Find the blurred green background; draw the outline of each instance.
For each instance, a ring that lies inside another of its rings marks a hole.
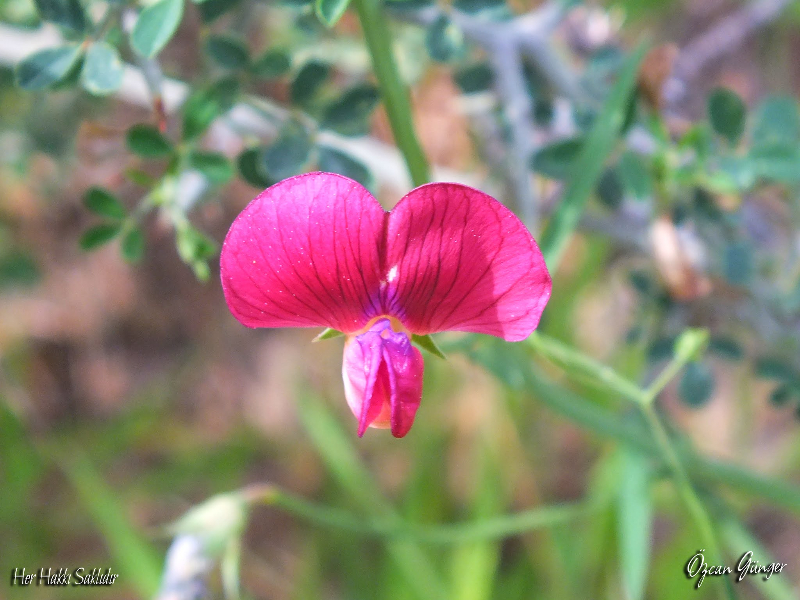
[[[0,5],[0,573],[0,598],[156,598],[173,534],[164,527],[215,495],[242,490],[247,504],[244,529],[230,529],[198,579],[210,598],[233,597],[277,599],[797,598],[800,584],[800,360],[800,132],[797,4],[788,1],[546,2],[487,0],[373,2],[228,0],[135,2],[1,0]],[[426,353],[424,398],[413,429],[402,441],[375,429],[359,439],[341,387],[342,338],[313,343],[314,330],[247,330],[228,313],[218,280],[218,246],[235,216],[262,188],[287,176],[313,170],[336,171],[363,182],[387,208],[424,179],[463,181],[493,194],[520,214],[546,252],[555,287],[537,336],[514,345],[480,335],[438,334],[447,361]],[[13,568],[42,569],[109,568],[120,576],[112,587],[10,586]],[[734,566],[748,549],[760,563],[789,563],[769,580],[708,577],[697,591],[686,564],[702,548],[709,563]],[[227,515],[213,517],[192,534],[205,541]]]

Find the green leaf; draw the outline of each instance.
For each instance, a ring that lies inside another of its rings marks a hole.
[[[753,257],[754,249],[752,245],[745,241],[736,241],[726,245],[723,256],[723,273],[727,281],[733,285],[742,286],[749,284],[752,278],[754,270],[754,264]]]
[[[787,382],[795,379],[795,374],[792,368],[784,361],[778,358],[768,357],[764,357],[757,359],[754,365],[754,369],[757,376],[762,378]]]
[[[734,361],[741,360],[744,356],[744,351],[739,343],[735,340],[731,338],[717,337],[712,337],[709,343],[709,350],[722,358]]]
[[[321,127],[333,130],[343,135],[353,136],[364,135],[369,132],[369,123],[368,119],[380,100],[380,94],[376,87],[370,84],[360,84],[349,89],[338,99],[327,105],[323,113]]]
[[[329,27],[333,27],[340,19],[348,7],[350,0],[316,0],[315,5],[316,13],[322,23]]]
[[[745,127],[746,109],[744,103],[736,93],[724,88],[716,88],[708,98],[708,109],[709,119],[715,132],[726,139],[730,145],[735,146],[741,137]]]
[[[442,350],[438,346],[430,335],[422,335],[412,334],[412,341],[422,348],[442,359],[446,359],[446,357]]]
[[[93,187],[88,190],[84,196],[83,201],[86,208],[92,212],[100,216],[118,220],[125,218],[126,214],[126,210],[118,198],[106,190],[98,187]]]
[[[229,12],[238,6],[242,0],[204,0],[201,2],[194,2],[197,4],[203,23],[207,24],[212,22],[221,16]]]
[[[460,69],[455,72],[454,77],[455,82],[464,94],[471,94],[486,91],[492,87],[494,77],[493,72],[489,65],[483,62],[469,65]]]
[[[784,383],[775,388],[771,393],[769,399],[771,404],[777,407],[781,407],[787,405],[793,396],[792,390],[789,385]]]
[[[631,197],[638,201],[643,201],[652,197],[653,191],[653,185],[651,176],[645,163],[641,156],[630,151],[626,151],[621,155],[618,167],[619,176],[625,189],[629,192]]]
[[[37,90],[50,87],[67,77],[82,55],[82,51],[79,45],[67,45],[58,47],[40,50],[22,60],[16,67],[15,74],[17,83],[21,88],[29,90]]]
[[[800,147],[795,143],[791,145],[787,143],[778,143],[771,145],[760,145],[752,148],[749,157],[749,165],[753,172],[754,177],[783,184],[795,184],[800,182]]]
[[[210,275],[210,270],[207,263],[207,259],[215,255],[217,251],[217,243],[187,223],[177,228],[176,233],[176,242],[178,253],[182,260],[192,268],[197,278],[202,281],[207,281]]]
[[[88,49],[81,74],[83,87],[92,94],[99,95],[106,95],[114,92],[121,86],[124,72],[122,62],[116,49],[105,42],[99,41],[93,43]]]
[[[622,450],[623,460],[619,495],[617,519],[623,585],[626,592],[623,596],[630,600],[641,600],[644,596],[651,553],[652,513],[652,504],[650,496],[650,467],[648,459],[645,454],[626,448]]]
[[[19,286],[21,287],[30,286],[38,282],[41,277],[40,269],[32,256],[26,252],[18,250],[12,250],[0,256],[0,290],[11,287]]]
[[[317,342],[342,336],[345,334],[340,331],[336,330],[332,328],[326,328],[311,341],[313,342]]]
[[[278,49],[273,49],[267,51],[258,58],[254,60],[250,68],[250,72],[257,77],[267,79],[271,79],[279,77],[286,74],[290,70],[291,64],[291,60],[290,56],[286,51]]]
[[[140,261],[144,253],[145,245],[145,241],[143,232],[139,226],[130,229],[123,237],[121,243],[121,251],[123,258],[129,262],[134,263]]]
[[[674,343],[674,355],[677,360],[682,361],[695,361],[702,357],[708,344],[709,336],[707,329],[697,328],[687,328],[681,332]]]
[[[551,179],[564,180],[569,176],[575,161],[585,143],[585,137],[575,137],[557,141],[543,147],[532,156],[531,163],[531,168],[538,173]]]
[[[279,181],[301,172],[310,159],[312,144],[304,130],[291,126],[284,130],[274,142],[265,149],[262,156],[263,171],[271,181]]]
[[[227,183],[234,176],[234,168],[230,161],[223,155],[218,153],[204,152],[193,152],[189,158],[189,163],[192,168],[198,171],[213,184],[220,185]]]
[[[644,54],[645,47],[641,46],[627,60],[600,113],[597,117],[573,166],[572,174],[568,179],[563,196],[555,212],[542,235],[540,245],[551,273],[555,271],[566,247],[580,219],[587,201],[604,169],[605,160],[614,148],[626,115],[629,97],[635,85],[639,64]]]
[[[679,382],[678,391],[679,396],[684,403],[691,407],[699,407],[703,405],[711,398],[714,388],[714,379],[713,374],[709,367],[703,362],[690,362],[686,367]]]
[[[800,114],[795,98],[778,96],[766,98],[759,106],[754,117],[755,122],[753,130],[752,141],[754,146],[796,145],[800,140]]]
[[[597,196],[601,203],[612,210],[618,208],[622,203],[624,199],[624,188],[620,179],[619,170],[611,166],[604,171],[599,180],[596,189]]]
[[[371,189],[374,185],[374,180],[370,171],[364,164],[352,157],[336,149],[326,146],[318,146],[318,166],[321,171],[336,173],[347,177],[359,182],[366,188]]]
[[[205,46],[205,50],[213,60],[223,68],[234,70],[243,68],[247,66],[249,62],[249,53],[246,44],[240,39],[236,37],[224,35],[212,35],[206,41]]]
[[[328,78],[331,72],[331,68],[329,64],[320,61],[312,60],[303,65],[292,82],[290,93],[292,103],[303,106],[309,103],[314,97]]]
[[[460,28],[453,24],[447,16],[441,14],[428,28],[426,34],[426,47],[430,56],[434,60],[445,63],[453,61],[462,56],[465,50],[463,33]]]
[[[107,243],[114,239],[120,233],[121,225],[109,223],[95,226],[87,230],[80,239],[79,246],[84,250],[91,250]]]
[[[175,33],[181,21],[183,14],[184,0],[158,0],[157,2],[145,8],[139,15],[133,27],[130,39],[133,49],[142,56],[149,58],[156,56],[166,45]]]
[[[259,189],[263,189],[270,186],[274,181],[270,180],[266,173],[262,171],[263,155],[265,148],[261,147],[245,149],[237,158],[237,168],[242,178],[251,185]]]
[[[42,20],[48,21],[71,30],[77,33],[81,33],[85,32],[89,23],[84,10],[79,0],[34,0],[37,10]]]
[[[132,153],[145,158],[158,158],[168,156],[173,153],[173,148],[170,142],[155,127],[144,124],[137,124],[130,128],[127,133],[126,138],[127,144]]]
[[[183,106],[183,137],[188,140],[193,139],[205,131],[216,118],[226,112],[234,105],[239,93],[239,84],[236,79],[228,77],[216,82],[206,89],[198,90],[192,94]]]

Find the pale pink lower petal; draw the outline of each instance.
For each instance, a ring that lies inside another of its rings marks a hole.
[[[383,303],[388,313],[398,317],[411,332],[421,334],[450,330],[491,334],[513,342],[524,339],[536,328],[551,292],[551,279],[540,251],[528,230],[511,211],[489,196],[470,187],[451,183],[434,183],[417,188],[404,197],[391,212],[388,223],[383,285]]]
[[[379,284],[381,277],[379,246],[383,237],[385,214],[379,204],[363,186],[349,179],[330,173],[313,173],[287,179],[267,189],[251,202],[233,223],[223,245],[220,261],[222,285],[230,310],[239,321],[250,327],[331,327],[347,333],[362,329],[370,319],[380,314]]]

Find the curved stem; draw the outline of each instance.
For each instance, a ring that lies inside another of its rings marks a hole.
[[[430,181],[429,165],[415,134],[408,92],[401,79],[392,53],[391,34],[379,0],[353,0],[364,34],[393,134],[398,147],[404,156],[413,183],[416,187]]]
[[[290,514],[320,526],[345,530],[363,536],[402,538],[433,544],[456,544],[468,541],[498,539],[519,535],[533,530],[560,525],[591,514],[596,507],[584,504],[569,504],[539,507],[511,514],[481,520],[447,524],[415,524],[396,518],[367,519],[344,510],[315,503],[271,486],[264,486],[263,492],[250,493],[248,498],[251,503],[260,502],[283,510]]]

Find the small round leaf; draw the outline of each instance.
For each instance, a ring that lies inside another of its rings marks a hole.
[[[132,30],[130,40],[135,51],[146,58],[151,58],[155,56],[165,47],[176,31],[182,19],[184,0],[160,0],[144,9],[139,15]]]
[[[125,218],[126,212],[122,203],[112,194],[106,190],[98,187],[93,187],[88,190],[84,196],[83,201],[86,208],[95,214],[100,216],[118,220]]]
[[[107,243],[114,239],[120,233],[121,225],[116,223],[107,223],[95,226],[87,230],[80,239],[79,246],[84,250],[91,250]]]
[[[88,49],[81,74],[82,84],[85,89],[95,95],[106,95],[114,92],[122,85],[124,70],[117,49],[104,42],[95,42]]]
[[[145,158],[160,158],[170,155],[173,151],[172,145],[155,127],[143,124],[133,125],[128,131],[126,139],[129,148],[133,153]]]
[[[679,395],[682,401],[689,406],[694,407],[699,407],[705,404],[712,396],[714,389],[714,376],[710,369],[705,363],[699,362],[690,362],[686,367],[679,383],[678,390]]]
[[[717,88],[710,95],[708,101],[708,113],[713,130],[726,139],[732,145],[736,145],[745,129],[746,108],[743,101],[736,93],[724,88]]]
[[[58,47],[46,49],[36,52],[22,60],[17,66],[15,72],[17,84],[21,87],[28,90],[38,90],[53,86],[67,77],[82,55],[80,47],[76,45],[66,45]]]

